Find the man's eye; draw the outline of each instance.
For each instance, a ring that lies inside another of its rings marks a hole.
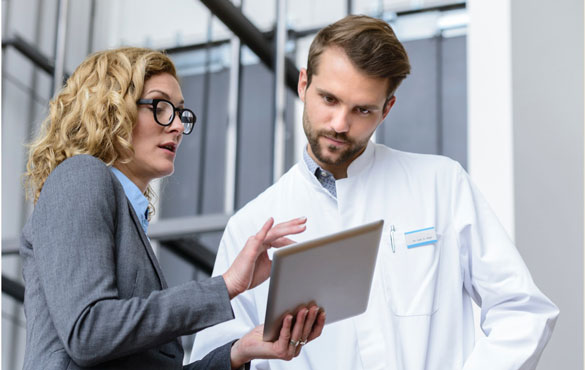
[[[357,108],[360,114],[366,115],[370,113],[370,110],[363,108]]]
[[[325,95],[324,94],[323,99],[326,103],[330,104],[335,102],[335,99],[329,96]]]

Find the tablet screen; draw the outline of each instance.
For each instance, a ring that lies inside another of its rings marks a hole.
[[[316,239],[276,249],[273,256],[272,266],[263,337],[265,341],[277,340],[284,316],[288,313],[296,313],[299,308],[308,303],[313,303],[324,309],[327,315],[327,324],[360,314],[366,310],[383,226],[383,219]]]

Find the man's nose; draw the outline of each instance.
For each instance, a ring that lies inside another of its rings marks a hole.
[[[351,123],[350,113],[345,109],[339,109],[333,117],[331,123],[331,127],[335,132],[340,133],[344,133],[348,131]]]

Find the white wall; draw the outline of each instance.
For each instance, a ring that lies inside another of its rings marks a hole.
[[[511,77],[510,0],[493,0],[489,1],[471,0],[468,4],[469,21],[468,31],[468,150],[469,172],[486,197],[510,236],[514,239],[514,201],[513,186],[514,182],[513,163],[512,122],[512,88]]]
[[[469,37],[469,64],[470,172],[508,229],[514,233],[517,245],[537,284],[559,307],[561,312],[554,334],[541,359],[538,369],[583,369],[583,326],[584,168],[584,59],[584,8],[581,0],[496,0],[488,1],[472,0],[467,3],[470,14]]]
[[[516,0],[511,2],[512,26],[512,46],[514,145],[516,227],[518,245],[540,288],[559,306],[561,313],[553,338],[541,361],[540,369],[572,369],[583,368],[583,304],[584,190],[584,59],[584,5],[582,0],[545,1],[541,0]]]

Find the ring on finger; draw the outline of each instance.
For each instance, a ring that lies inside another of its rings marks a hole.
[[[302,345],[308,344],[307,343],[307,339],[303,339],[301,340],[300,340],[299,344]]]
[[[295,340],[297,341],[290,339],[290,344],[294,346],[295,347],[297,347],[301,342],[297,340]]]

